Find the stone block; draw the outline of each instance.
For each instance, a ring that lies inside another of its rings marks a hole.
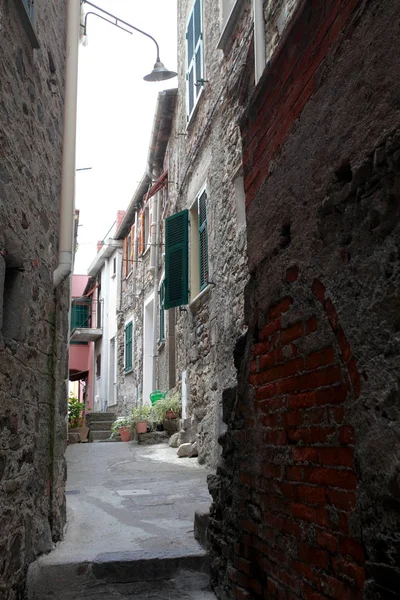
[[[180,457],[190,457],[190,458],[198,456],[197,445],[196,443],[185,443],[180,445],[177,451],[177,456]]]
[[[180,457],[189,457],[192,448],[192,444],[190,443],[184,443],[180,445],[177,451],[177,456]]]
[[[173,448],[178,448],[179,444],[179,432],[175,432],[177,433],[172,434],[169,440],[169,446]]]

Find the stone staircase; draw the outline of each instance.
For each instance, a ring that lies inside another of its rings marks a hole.
[[[115,414],[107,412],[93,412],[86,414],[86,423],[90,430],[89,433],[89,442],[96,442],[119,441],[119,436],[110,439],[112,425],[115,419]]]

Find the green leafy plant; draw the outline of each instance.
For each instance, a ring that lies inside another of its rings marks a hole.
[[[68,423],[70,428],[77,428],[83,426],[84,422],[84,417],[85,403],[79,401],[75,396],[71,395],[68,401]]]
[[[155,424],[155,417],[154,408],[150,405],[146,405],[139,404],[133,408],[131,413],[132,417],[132,424],[137,426],[137,423],[145,421],[150,428],[153,429]]]
[[[132,419],[130,415],[125,415],[127,416],[120,416],[116,418],[111,427],[111,433],[112,431],[111,437],[113,437],[117,435],[119,431],[120,428],[126,427],[130,427],[132,423]]]
[[[170,397],[158,400],[153,407],[154,412],[158,423],[162,423],[166,417],[166,413],[170,411],[175,412],[176,417],[180,417],[182,412],[181,398],[179,394],[175,394]]]

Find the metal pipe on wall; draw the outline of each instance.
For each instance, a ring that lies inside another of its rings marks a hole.
[[[152,355],[153,364],[152,373],[152,391],[157,390],[157,337],[158,321],[159,283],[159,261],[160,229],[160,223],[159,219],[160,213],[160,200],[162,195],[162,191],[158,191],[152,198],[153,204],[153,216],[154,238],[154,294],[153,317],[153,332]],[[156,173],[156,179],[160,174],[159,169]],[[153,245],[153,234],[151,238]]]
[[[63,138],[62,167],[59,236],[58,265],[53,274],[53,287],[55,288],[71,274],[73,261],[74,211],[75,179],[75,156],[76,134],[77,102],[78,68],[78,55],[80,28],[80,18],[81,14],[80,3],[75,0],[68,0],[67,7],[67,27],[66,60],[64,105]]]

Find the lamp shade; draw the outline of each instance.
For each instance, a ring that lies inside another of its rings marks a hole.
[[[142,78],[147,81],[161,81],[173,78],[177,76],[177,72],[170,71],[166,68],[162,62],[157,61],[154,65],[152,72]]]

